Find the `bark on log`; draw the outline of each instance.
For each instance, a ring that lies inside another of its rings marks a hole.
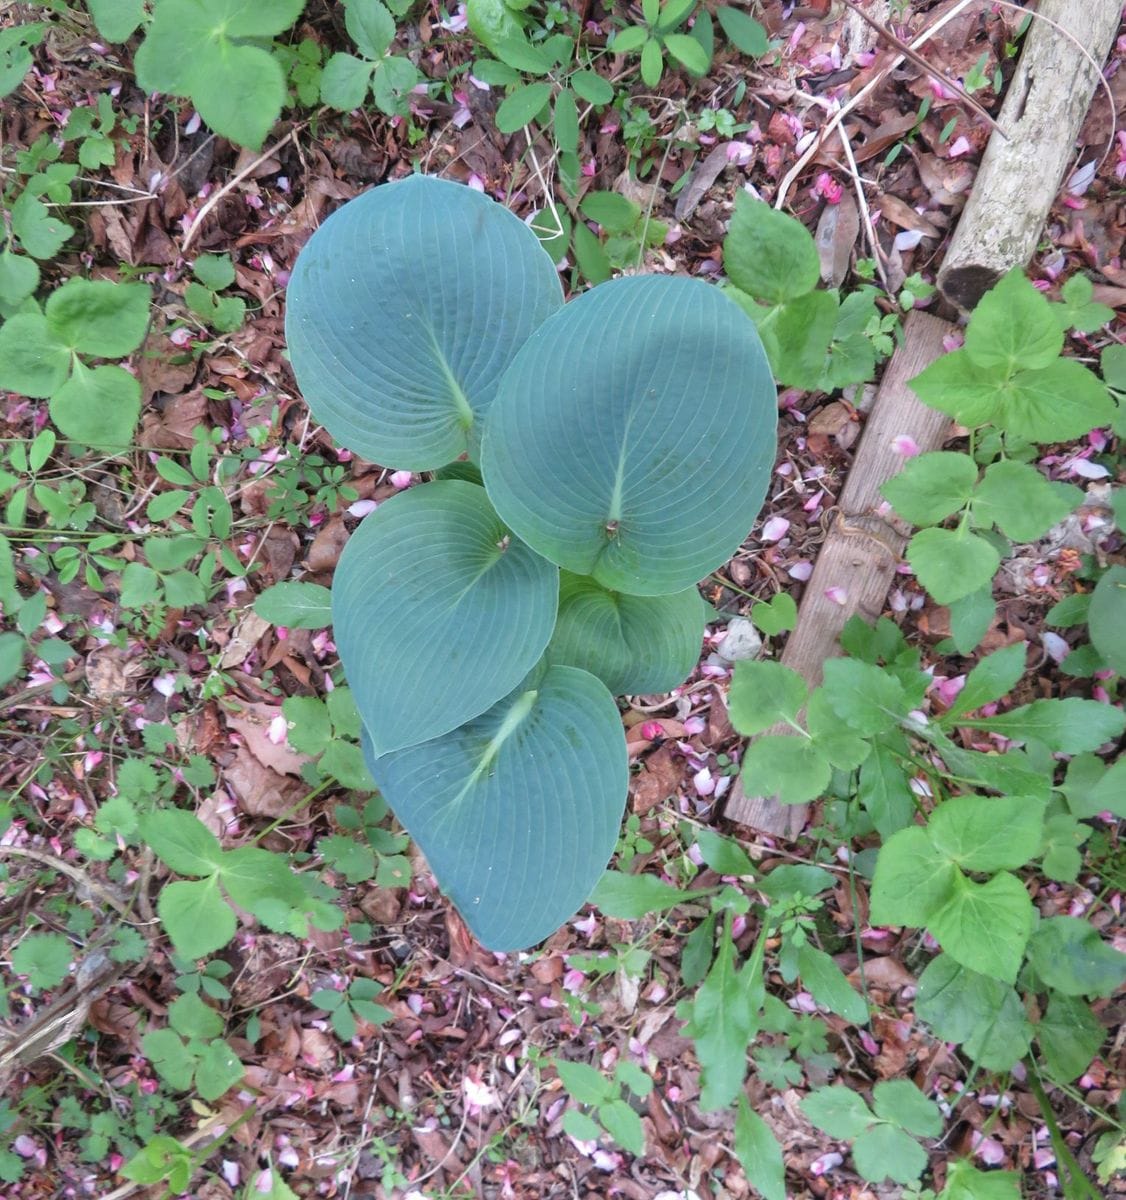
[[[971,310],[987,290],[1012,266],[1029,262],[1074,153],[1076,136],[1090,105],[1098,77],[1096,69],[1075,43],[1044,20],[1034,20],[998,120],[1010,141],[994,134],[989,142],[971,194],[938,275],[938,285],[947,299],[962,309]],[[1122,14],[1122,0],[1043,0],[1036,11],[1066,29],[1101,66],[1110,48]]]
[[[1009,140],[994,132],[938,279],[945,294],[957,305],[971,309],[1002,273],[1030,259],[1071,158],[1079,126],[1089,107],[1096,81],[1094,68],[1072,41],[1043,21],[1034,21],[999,121]],[[898,433],[910,434],[923,452],[939,449],[948,426],[947,418],[921,405],[906,383],[942,352],[942,337],[954,327],[923,313],[913,313],[905,325],[905,341],[889,364],[839,502],[839,514],[820,553],[800,607],[797,626],[780,658],[814,685],[821,681],[823,661],[839,653],[838,634],[855,612],[870,620],[880,614],[906,541],[906,529],[878,516],[879,486],[903,466],[889,443]],[[1039,11],[1071,33],[1101,65],[1108,52],[1122,13],[1121,0],[1043,0]],[[773,797],[748,796],[737,781],[724,811],[730,819],[766,833],[794,837],[805,826],[807,806],[783,806]],[[828,588],[843,588],[846,602],[838,605],[824,595]]]
[[[943,337],[957,327],[923,312],[912,312],[906,321],[904,340],[888,364],[857,454],[838,502],[838,511],[805,590],[796,626],[781,655],[781,662],[802,674],[812,687],[820,683],[824,660],[840,653],[838,637],[849,617],[857,613],[868,622],[879,618],[910,530],[890,514],[881,516],[879,487],[900,470],[905,460],[891,446],[898,434],[909,434],[922,450],[939,449],[951,424],[948,417],[922,405],[907,383],[943,353]],[[807,806],[784,806],[772,797],[749,796],[736,782],[725,811],[729,818],[765,832],[796,838],[808,816]],[[837,603],[825,595],[828,588],[843,588],[845,603]],[[785,726],[769,732],[791,732]]]

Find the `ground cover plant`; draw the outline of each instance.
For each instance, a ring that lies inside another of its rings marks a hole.
[[[989,128],[958,87],[995,113],[1028,21],[1004,6],[889,4],[886,33],[907,41],[940,18],[948,25],[898,73],[825,3],[438,4],[372,0],[53,0],[0,14],[0,614],[0,1174],[6,1195],[505,1197],[905,1196],[965,1200],[1116,1195],[1126,1178],[1122,1041],[1123,603],[1121,151],[1099,103],[1080,136],[1079,161],[1030,266],[1007,273],[910,387],[952,422],[942,450],[921,454],[904,428],[881,512],[913,530],[880,619],[850,621],[817,687],[778,662],[882,371],[912,307],[938,306],[934,276]],[[755,836],[723,816],[734,788],[813,808],[795,841]],[[819,130],[854,93],[843,154]]]

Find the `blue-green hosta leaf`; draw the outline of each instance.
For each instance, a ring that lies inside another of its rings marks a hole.
[[[550,661],[583,669],[599,677],[614,695],[665,693],[683,682],[698,661],[704,628],[704,608],[695,587],[667,596],[641,597],[610,591],[589,577],[561,571],[558,620],[547,651]]]
[[[618,279],[590,290],[545,322],[517,354],[488,415],[481,460],[485,484],[500,515],[536,550],[570,571],[594,576],[603,586],[638,595],[661,595],[689,587],[728,558],[745,537],[759,510],[774,456],[776,392],[754,324],[717,289],[698,280],[647,276]]]
[[[483,488],[453,480],[427,484],[398,494],[365,520],[351,537],[337,567],[332,595],[334,635],[345,671],[377,754],[384,754],[440,736],[481,715],[516,686],[541,657],[551,635],[557,610],[558,571],[508,532],[491,507]],[[409,686],[417,678],[435,681],[433,689]]]
[[[500,205],[469,188],[443,180],[416,176],[371,190],[349,202],[327,220],[301,251],[289,286],[286,336],[297,381],[314,415],[341,444],[375,462],[413,470],[437,469],[477,446],[481,418],[493,399],[503,372],[526,339],[563,301],[556,270],[532,231]]]
[[[494,951],[524,949],[550,935],[587,900],[614,850],[625,803],[628,771],[625,741],[617,706],[604,684],[588,673],[568,666],[539,667],[519,687],[484,715],[441,738],[376,759],[365,730],[364,743],[369,767],[379,789],[422,851],[441,886],[480,942]]]

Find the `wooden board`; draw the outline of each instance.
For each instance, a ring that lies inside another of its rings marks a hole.
[[[899,471],[906,460],[894,450],[892,442],[899,434],[909,434],[922,452],[939,449],[951,424],[948,417],[922,405],[907,383],[943,353],[943,338],[957,327],[923,312],[912,312],[905,323],[904,340],[888,364],[855,459],[838,502],[837,510],[803,596],[796,626],[783,651],[780,661],[802,674],[812,687],[821,682],[823,661],[841,653],[837,638],[850,616],[857,614],[869,622],[879,617],[906,543],[910,528],[889,514],[881,514],[880,486]],[[726,805],[727,817],[768,833],[794,838],[804,825],[808,814],[806,806],[783,806],[772,797],[749,796],[737,783]],[[843,588],[844,604],[825,595],[829,588]],[[770,732],[792,732],[784,725]]]
[[[1090,106],[1097,80],[1096,67],[1076,45],[1047,21],[1054,21],[1075,38],[1099,65],[1104,61],[1119,25],[1123,7],[1120,0],[1043,0],[1036,11],[1049,20],[1034,20],[998,120],[1009,140],[995,134],[990,138],[972,191],[938,275],[938,285],[948,300],[964,309],[972,309],[998,278],[1013,266],[1026,264],[1033,254],[1054,201],[1074,162],[1077,134]]]

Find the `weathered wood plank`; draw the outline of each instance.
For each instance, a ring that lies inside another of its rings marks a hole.
[[[956,327],[926,313],[914,312],[906,320],[904,341],[889,362],[856,456],[838,502],[838,509],[801,602],[797,624],[782,653],[781,662],[801,673],[813,687],[821,681],[824,660],[840,653],[838,637],[849,617],[856,614],[871,622],[879,616],[907,540],[908,528],[890,514],[881,514],[880,486],[900,470],[905,460],[892,446],[894,437],[908,433],[923,452],[940,448],[950,424],[949,418],[921,404],[907,383],[943,353],[943,338]],[[727,804],[727,817],[763,831],[793,837],[806,822],[806,806],[783,806],[771,797],[752,796],[736,785]],[[825,595],[830,587],[844,590],[843,605]],[[784,726],[771,732],[788,732]]]
[[[1076,39],[1099,65],[1104,62],[1122,17],[1121,0],[1042,0],[1037,11],[1048,20],[1034,20],[998,119],[1009,140],[994,134],[987,146],[974,186],[938,275],[938,285],[949,301],[964,309],[972,309],[988,289],[1013,265],[1028,263],[1075,154],[1078,130],[1090,106],[1099,73],[1075,43],[1047,22],[1053,21]]]

